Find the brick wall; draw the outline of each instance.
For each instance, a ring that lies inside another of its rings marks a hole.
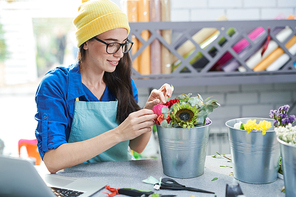
[[[296,15],[296,0],[231,0],[171,0],[171,13],[172,21],[208,21],[215,20],[222,15],[226,15],[229,20],[266,20],[273,19],[278,16],[284,17],[288,17],[290,15]],[[121,6],[121,0],[114,0],[112,1]]]
[[[213,122],[211,129],[211,133],[209,141],[208,154],[214,154],[217,152],[226,153],[230,153],[227,133],[227,129],[225,123],[228,119],[243,117],[268,117],[270,109],[276,109],[280,106],[286,104],[292,105],[296,100],[296,83],[282,83],[280,84],[274,83],[272,84],[233,85],[185,87],[175,87],[175,91],[173,98],[180,94],[185,93],[201,94],[204,99],[210,96],[219,101],[221,106],[213,112],[210,116]],[[278,17],[285,18],[291,15],[296,15],[296,0],[208,0],[171,0],[171,15],[172,21],[208,21],[215,20],[225,14],[228,20],[270,20]],[[150,91],[145,88],[139,88],[139,102],[140,106],[144,106]],[[296,114],[296,106],[291,110],[291,114]],[[120,5],[120,0],[113,0]]]
[[[274,83],[272,84],[263,84],[241,85],[201,86],[191,87],[175,87],[173,98],[183,93],[191,93],[195,95],[198,93],[202,95],[203,99],[210,97],[219,101],[221,105],[219,108],[215,109],[213,113],[209,116],[213,122],[210,132],[211,134],[209,141],[208,154],[214,154],[217,152],[226,153],[230,153],[227,133],[228,131],[225,125],[226,121],[234,118],[249,117],[263,117],[268,118],[270,109],[278,109],[278,107],[288,103],[292,108],[292,104],[296,101],[296,83],[284,83],[278,84]],[[143,107],[148,97],[149,90],[145,88],[139,88],[139,104]],[[290,114],[296,114],[296,106],[290,110]]]
[[[265,19],[267,20],[276,18],[277,16],[286,17],[290,15],[295,15],[296,11],[296,1],[294,0],[229,0],[171,0],[172,4],[171,10],[172,16],[172,21],[208,21],[215,20],[223,14],[227,16],[228,20],[261,20]]]
[[[273,83],[275,84],[263,84],[241,85],[201,86],[180,87],[176,87],[172,98],[174,98],[178,95],[184,93],[192,93],[194,96],[198,93],[202,95],[203,99],[206,99],[208,97],[218,100],[221,106],[214,111],[210,116],[213,121],[213,127],[217,127],[221,131],[225,131],[224,124],[227,120],[234,118],[243,117],[268,117],[270,109],[277,109],[280,105],[289,104],[292,108],[292,104],[296,101],[296,83],[283,83],[279,84]],[[139,102],[140,106],[144,106],[147,99],[149,91],[145,88],[139,88]],[[291,107],[290,114],[296,114],[296,106],[292,109]]]

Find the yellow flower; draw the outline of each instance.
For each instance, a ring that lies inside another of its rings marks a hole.
[[[262,120],[264,121],[260,121],[258,125],[257,130],[261,130],[262,134],[265,135],[266,133],[266,129],[267,131],[270,127],[271,129],[271,123],[268,121]]]
[[[247,120],[249,121],[245,124],[244,125],[245,130],[249,132],[248,133],[252,131],[254,128],[255,130],[257,126],[256,121],[256,119],[253,120],[249,119],[251,120]]]
[[[265,120],[259,122],[259,124],[256,123],[256,119],[252,120],[250,119],[245,125],[244,123],[244,127],[247,132],[248,130],[248,133],[252,131],[262,132],[262,135],[265,135],[267,130],[270,128],[271,128],[271,123],[269,121],[265,121]]]

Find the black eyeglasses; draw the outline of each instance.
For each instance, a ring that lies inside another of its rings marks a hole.
[[[121,46],[122,48],[122,52],[124,53],[128,53],[131,49],[133,44],[134,43],[128,40],[124,43],[120,44],[122,43],[112,42],[114,43],[107,43],[95,37],[94,38],[94,39],[106,45],[106,52],[109,54],[115,54],[120,48]]]

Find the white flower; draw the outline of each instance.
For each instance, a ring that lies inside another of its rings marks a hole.
[[[234,124],[234,128],[237,129],[241,129],[241,126],[242,122],[241,121],[239,122]]]
[[[282,140],[290,144],[295,144],[296,146],[296,126],[293,127],[292,124],[288,124],[287,126],[283,127],[281,126],[274,129],[278,137]]]
[[[292,142],[294,144],[296,144],[296,135],[294,135]]]

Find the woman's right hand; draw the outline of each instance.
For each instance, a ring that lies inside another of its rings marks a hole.
[[[119,136],[121,139],[121,141],[131,140],[145,133],[152,131],[152,127],[154,124],[154,119],[157,117],[152,110],[147,109],[143,109],[132,113],[117,127]]]

